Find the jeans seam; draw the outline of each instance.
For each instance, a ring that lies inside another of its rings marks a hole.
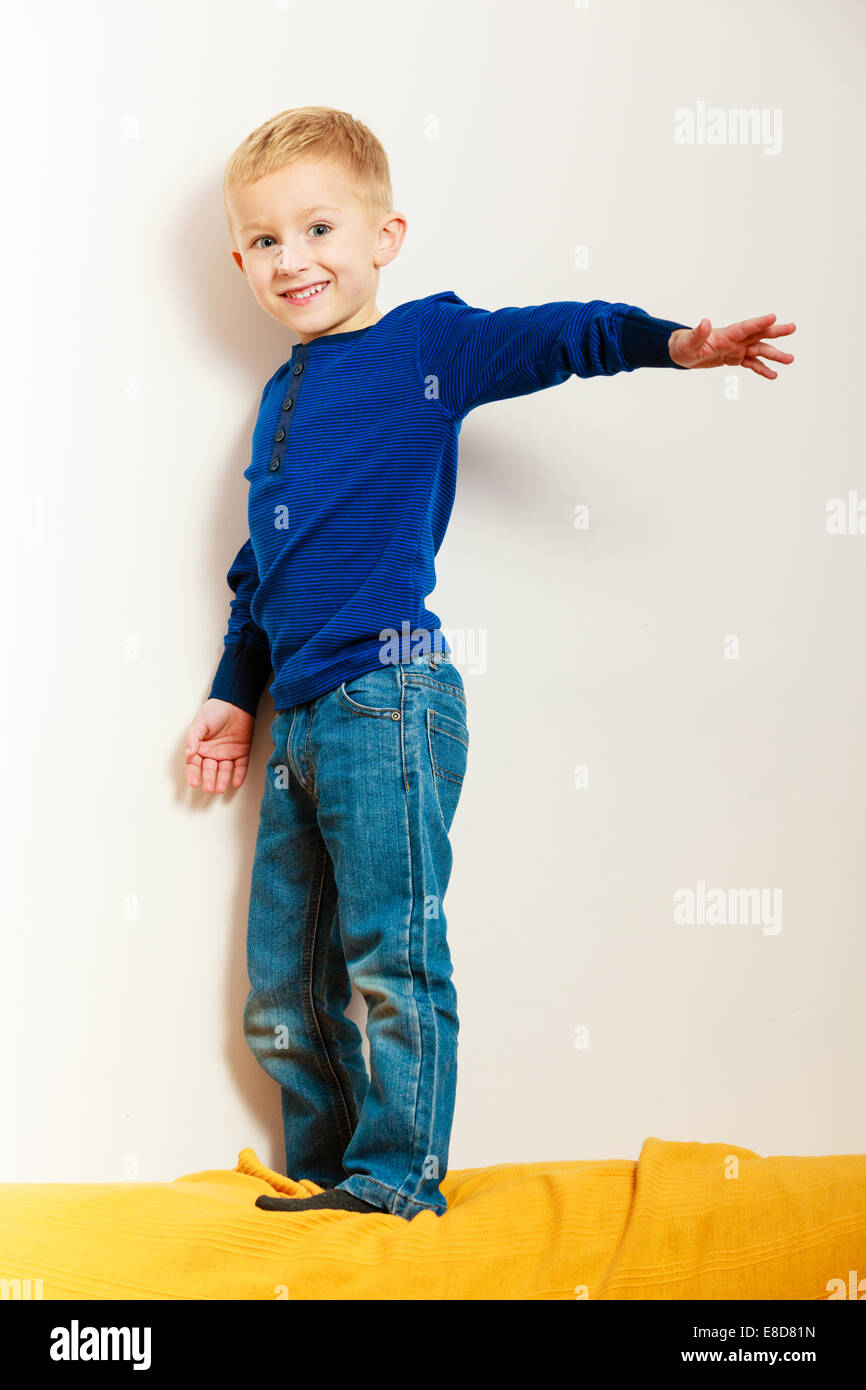
[[[305,945],[309,948],[305,972],[307,988],[306,993],[310,1017],[314,1025],[319,1044],[320,1057],[324,1057],[327,1067],[339,1097],[345,1119],[348,1137],[344,1146],[344,1151],[352,1139],[352,1123],[340,1079],[335,1070],[331,1057],[324,1039],[316,1010],[313,989],[313,963],[315,959],[315,948],[320,918],[322,893],[325,874],[325,859],[323,850],[318,877],[318,891],[311,932],[307,932]],[[329,1084],[329,1090],[333,1093],[334,1087]]]
[[[310,790],[300,773],[299,769],[295,767],[292,757],[291,750],[291,744],[293,732],[297,718],[299,706],[295,706],[292,711],[292,718],[286,739],[286,758],[289,768],[299,785],[310,795]]]
[[[406,829],[408,851],[410,886],[407,952],[409,972],[412,983],[412,1000],[417,1048],[417,1068],[413,1104],[413,1126],[411,1151],[408,1170],[395,1192],[401,1201],[415,1201],[403,1193],[403,1185],[412,1181],[416,1150],[420,1087],[424,1066],[424,1038],[416,989],[417,982],[413,965],[413,944],[416,912],[417,856],[413,841],[410,799],[410,788],[404,738],[406,722],[405,715],[405,705],[407,674],[401,665],[400,674],[401,719],[400,724],[401,750],[404,776]],[[426,928],[422,943],[422,963],[426,972]]]
[[[455,695],[465,703],[466,701],[465,691],[458,686],[445,681],[435,681],[419,673],[412,673],[405,677],[406,682],[413,685],[423,686],[440,691],[446,691]]]
[[[315,712],[315,706],[310,710],[308,719],[304,745],[304,759],[309,777],[309,794],[316,800],[314,791],[315,779],[309,749],[311,730]]]

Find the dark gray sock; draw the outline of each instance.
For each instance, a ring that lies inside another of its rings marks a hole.
[[[335,1187],[306,1198],[285,1198],[262,1195],[257,1198],[255,1205],[260,1208],[268,1210],[298,1212],[321,1209],[342,1210],[360,1213],[381,1214],[391,1214],[382,1208],[366,1202],[341,1188]]]

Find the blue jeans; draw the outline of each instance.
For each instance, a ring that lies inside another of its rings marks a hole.
[[[337,1187],[408,1220],[424,1210],[442,1214],[447,1206],[438,1186],[446,1171],[455,1096],[458,1022],[443,902],[453,863],[449,835],[467,765],[468,733],[464,680],[446,655],[433,654],[378,668],[308,702],[275,713],[271,728],[274,750],[268,764],[252,875],[247,950],[250,991],[244,1011],[244,1034],[259,1064],[280,1084],[288,1176]],[[353,984],[366,1001],[370,1072],[367,1076],[358,1028],[345,1015]]]

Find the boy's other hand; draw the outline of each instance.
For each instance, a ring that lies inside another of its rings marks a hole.
[[[779,351],[761,339],[787,335],[795,331],[796,324],[775,324],[775,313],[746,320],[723,328],[713,329],[709,319],[704,318],[694,329],[677,329],[669,336],[668,349],[671,359],[680,366],[688,368],[704,368],[720,366],[742,366],[773,380],[779,375],[760,361],[761,357],[787,364],[794,361],[793,354]]]
[[[223,793],[231,783],[235,787],[241,786],[246,776],[255,720],[253,716],[233,704],[211,697],[203,705],[187,731],[186,776],[190,788],[202,787],[205,791]]]

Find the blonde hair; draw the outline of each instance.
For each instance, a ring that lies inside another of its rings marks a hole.
[[[376,136],[361,122],[346,112],[323,106],[309,106],[286,110],[271,118],[247,136],[228,161],[223,178],[223,200],[229,230],[232,230],[227,201],[228,192],[234,187],[252,182],[303,157],[327,158],[333,160],[353,182],[357,195],[374,217],[393,210],[393,199],[389,163],[385,149]]]

